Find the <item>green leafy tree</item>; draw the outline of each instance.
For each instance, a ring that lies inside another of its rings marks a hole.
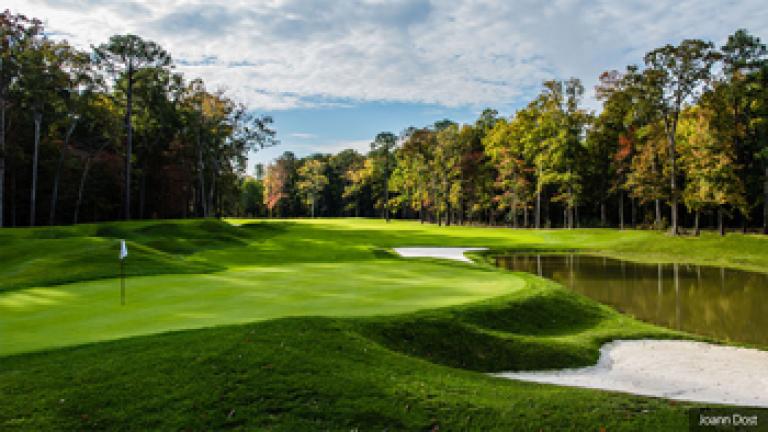
[[[391,172],[393,168],[393,152],[397,143],[397,136],[390,132],[380,132],[375,138],[371,146],[371,156],[375,158],[378,166],[380,166],[382,175],[381,182],[381,187],[383,191],[382,205],[384,212],[384,218],[388,223],[390,220],[390,200],[389,181]]]
[[[59,150],[59,156],[54,174],[49,213],[49,225],[53,225],[56,221],[56,214],[61,186],[61,179],[70,145],[70,141],[80,118],[82,112],[86,109],[86,105],[98,87],[99,83],[93,73],[91,60],[89,54],[74,49],[63,42],[58,54],[62,59],[61,67],[63,74],[60,110],[63,114],[55,126],[64,133]]]
[[[12,14],[8,9],[0,14],[0,228],[5,226],[5,209],[4,205],[6,197],[5,190],[6,166],[8,149],[7,136],[7,130],[8,120],[6,115],[9,108],[12,104],[11,92],[14,86],[20,80],[22,65],[20,60],[23,54],[28,48],[32,41],[40,36],[43,31],[42,22],[36,19],[31,19],[21,14]]]
[[[157,44],[151,41],[147,41],[135,35],[113,35],[107,43],[94,48],[94,61],[115,77],[117,83],[125,85],[125,119],[126,141],[125,159],[124,214],[125,219],[131,219],[131,171],[133,152],[133,94],[136,81],[143,69],[167,67],[171,66],[171,56]]]
[[[747,193],[751,190],[758,191],[764,177],[761,171],[762,162],[759,154],[761,145],[756,128],[758,113],[756,102],[760,100],[759,81],[759,67],[767,61],[768,51],[760,39],[739,28],[734,34],[729,36],[727,41],[721,48],[723,64],[722,77],[715,85],[715,92],[721,99],[717,106],[711,106],[716,112],[715,126],[722,136],[726,131],[733,143],[735,154],[735,161],[739,166],[739,177],[744,180]],[[759,202],[758,197],[759,193],[755,193],[753,199],[748,200],[749,205],[742,208],[742,228],[746,230],[752,207]]]
[[[257,217],[263,215],[264,186],[263,181],[259,179],[249,177],[244,180],[242,187],[241,206],[244,216]]]

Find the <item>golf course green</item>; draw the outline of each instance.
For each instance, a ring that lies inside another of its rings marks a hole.
[[[199,220],[126,222],[0,231],[0,430],[122,429],[127,430],[216,430],[227,429],[308,430],[506,430],[664,430],[685,428],[689,404],[601,391],[525,383],[492,377],[482,372],[573,367],[594,364],[601,344],[614,339],[695,337],[643,323],[537,277],[496,269],[479,259],[476,264],[402,258],[392,253],[392,247],[419,246],[486,247],[501,250],[578,250],[639,261],[709,264],[761,271],[768,267],[768,237],[733,234],[724,238],[706,233],[698,238],[674,238],[658,232],[602,230],[513,230],[504,228],[440,227],[415,222],[356,219],[322,219],[314,220]],[[120,306],[119,239],[127,239],[127,305]]]

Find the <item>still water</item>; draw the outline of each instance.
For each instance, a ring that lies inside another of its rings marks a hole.
[[[642,264],[607,258],[577,254],[513,254],[496,257],[496,265],[510,270],[528,272],[554,280],[573,290],[642,320],[670,328],[731,341],[768,345],[768,274],[713,267],[682,264]]]

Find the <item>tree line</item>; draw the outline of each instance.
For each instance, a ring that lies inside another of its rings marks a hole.
[[[744,230],[758,226],[768,234],[768,59],[765,45],[745,30],[738,30],[718,49],[710,42],[692,39],[654,49],[645,55],[643,64],[602,73],[595,91],[602,108],[597,115],[583,107],[584,86],[578,78],[545,81],[538,96],[509,117],[501,117],[496,110],[486,109],[472,125],[443,120],[426,127],[410,127],[398,135],[386,131],[376,136],[367,155],[349,149],[335,155],[316,154],[300,159],[288,151],[266,167],[259,166],[255,178],[247,179],[242,208],[246,214],[264,216],[369,216],[414,218],[439,224],[483,224],[528,227],[628,226],[669,229],[676,234],[687,228],[697,234],[702,226],[718,227],[722,233],[729,224]]]
[[[116,35],[89,50],[79,50],[64,40],[55,40],[48,36],[41,21],[5,10],[0,16],[0,226],[29,226],[125,218],[212,216],[236,213],[240,205],[247,155],[253,150],[276,144],[271,118],[257,115],[222,92],[207,90],[202,79],[187,80],[175,70],[171,55],[157,44],[135,35]]]

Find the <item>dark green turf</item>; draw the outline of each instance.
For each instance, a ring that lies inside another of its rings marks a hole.
[[[768,268],[768,240],[761,236],[674,238],[655,232],[601,230],[541,231],[437,226],[368,220],[217,221],[194,220],[95,224],[70,227],[0,230],[0,430],[436,430],[610,430],[686,430],[688,404],[598,391],[524,383],[490,377],[487,372],[583,366],[595,363],[602,342],[639,337],[675,338],[683,335],[636,321],[536,277],[505,272],[488,266],[395,257],[388,248],[400,246],[483,246],[498,249],[558,250],[575,249],[639,260],[678,261],[759,270]],[[117,301],[116,258],[121,237],[129,241],[129,303],[122,308]]]

